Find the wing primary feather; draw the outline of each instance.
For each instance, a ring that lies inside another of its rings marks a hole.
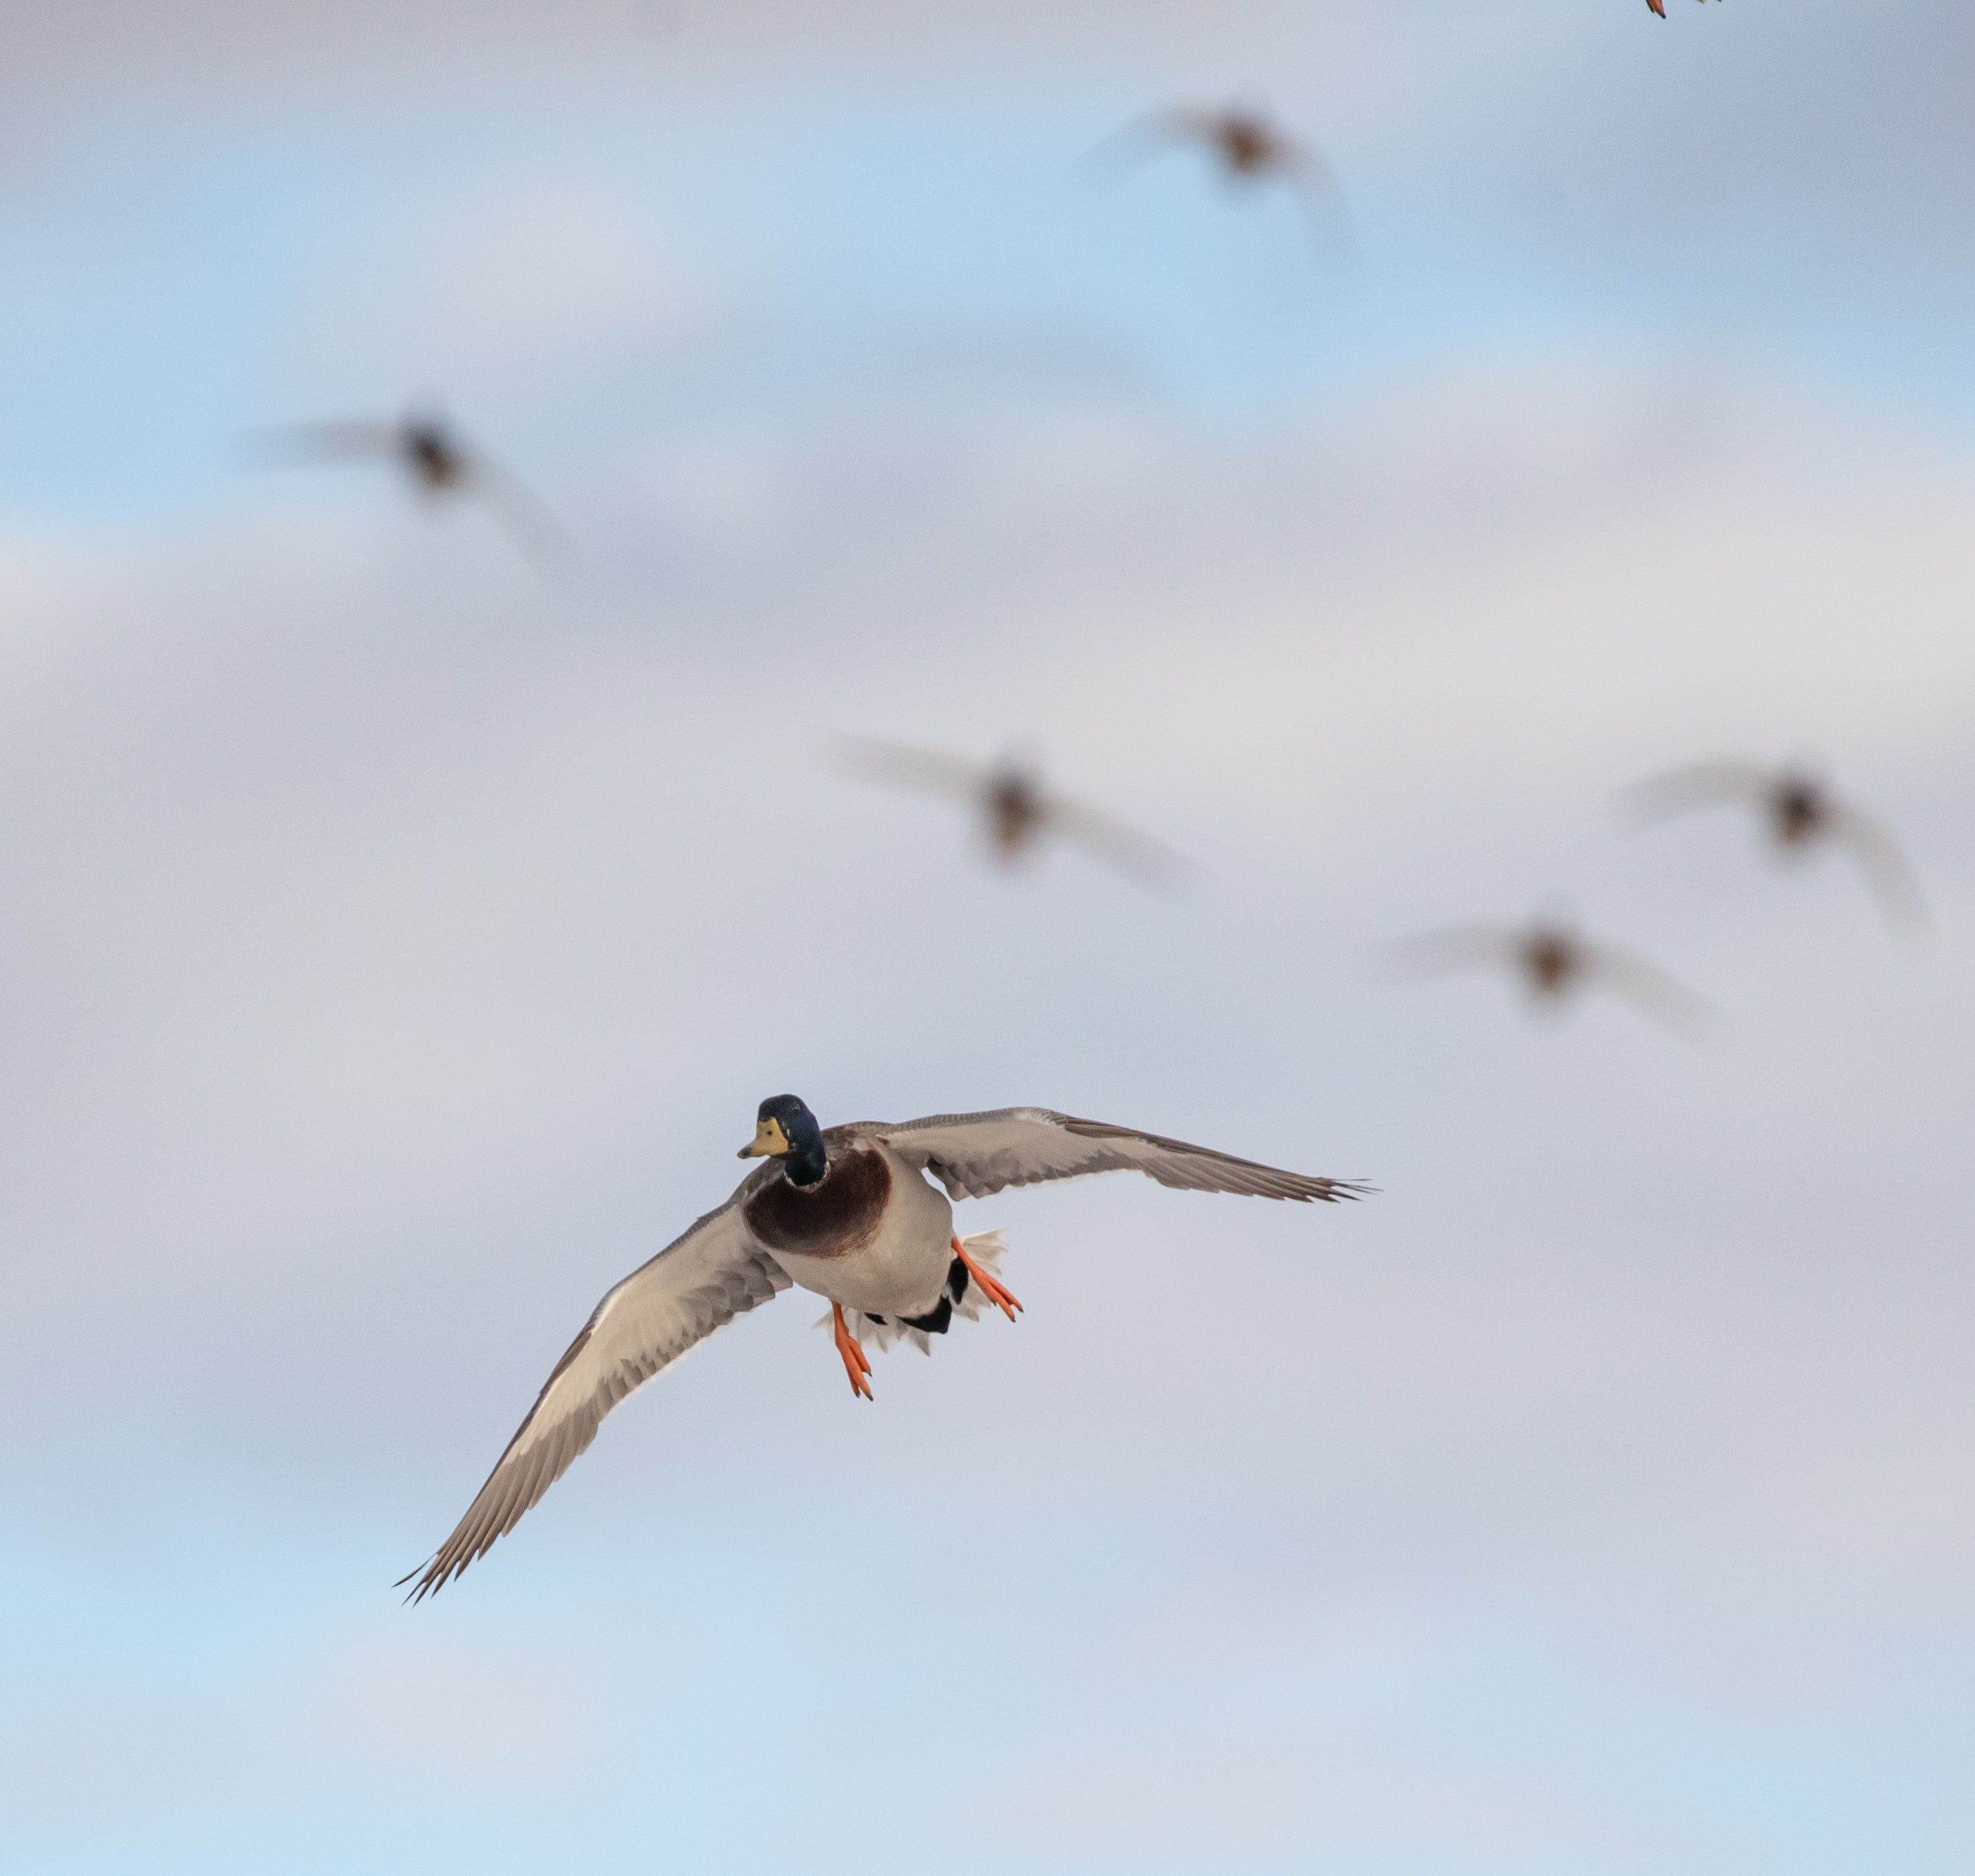
[[[1365,1195],[1374,1189],[1359,1182],[1296,1174],[1158,1135],[1033,1107],[965,1115],[938,1115],[894,1125],[863,1123],[831,1134],[876,1135],[938,1178],[951,1197],[984,1197],[1004,1189],[1113,1171],[1137,1171],[1170,1188],[1298,1201],[1333,1202]]]
[[[406,1600],[419,1602],[460,1574],[518,1522],[593,1441],[602,1421],[621,1400],[705,1336],[788,1286],[790,1279],[747,1232],[738,1203],[763,1176],[758,1171],[744,1181],[734,1196],[609,1292],[564,1355],[455,1529],[427,1562],[399,1582],[415,1585]]]

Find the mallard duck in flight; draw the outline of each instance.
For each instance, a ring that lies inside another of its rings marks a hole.
[[[1720,803],[1740,802],[1755,809],[1779,854],[1799,856],[1819,846],[1840,846],[1856,863],[1890,925],[1910,931],[1924,931],[1931,922],[1919,881],[1891,835],[1874,816],[1840,798],[1828,782],[1806,767],[1789,765],[1773,768],[1742,760],[1725,759],[1691,765],[1635,784],[1619,797],[1622,807],[1638,821],[1651,822]]]
[[[396,461],[420,494],[434,500],[471,495],[478,498],[522,551],[544,572],[559,567],[573,557],[570,544],[558,523],[527,487],[463,439],[448,421],[435,415],[412,413],[396,422],[351,421],[302,425],[265,432],[258,439],[265,454],[274,460],[301,461],[373,458]]]
[[[738,1156],[765,1158],[728,1199],[606,1295],[549,1377],[534,1405],[454,1532],[416,1577],[413,1600],[440,1589],[506,1534],[590,1443],[603,1418],[629,1393],[708,1335],[794,1284],[828,1299],[833,1337],[853,1393],[874,1398],[859,1329],[882,1345],[903,1338],[926,1349],[957,1314],[971,1319],[990,1306],[1012,1318],[1022,1306],[997,1276],[1000,1233],[962,1239],[953,1231],[951,1200],[1100,1172],[1135,1170],[1170,1188],[1310,1202],[1358,1198],[1367,1187],[1280,1170],[1178,1141],[1033,1107],[929,1118],[899,1124],[854,1123],[823,1130],[801,1099],[784,1094],[761,1103],[754,1138]]]

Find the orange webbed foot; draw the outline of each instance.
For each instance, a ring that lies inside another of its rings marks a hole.
[[[849,1332],[841,1305],[833,1301],[833,1340],[843,1362],[854,1394],[871,1401],[876,1398],[868,1378],[872,1372],[861,1343]]]
[[[1000,1308],[1011,1322],[1024,1306],[1017,1298],[967,1252],[957,1234],[951,1239],[953,1252],[965,1267],[972,1281],[978,1286],[990,1303]]]

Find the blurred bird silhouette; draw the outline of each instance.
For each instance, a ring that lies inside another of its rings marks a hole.
[[[1025,859],[1046,836],[1060,836],[1140,882],[1155,887],[1172,885],[1182,865],[1178,856],[1161,843],[1094,810],[1047,790],[1034,759],[1014,753],[984,767],[939,753],[874,739],[850,738],[840,745],[841,760],[846,770],[862,779],[894,788],[938,794],[968,803],[981,817],[992,851],[1004,866]]]
[[[1176,143],[1195,143],[1208,150],[1229,182],[1249,186],[1279,177],[1295,191],[1319,246],[1348,253],[1355,247],[1342,197],[1327,164],[1315,149],[1293,138],[1254,107],[1234,104],[1218,109],[1178,106],[1150,113],[1113,134],[1092,152],[1089,161],[1102,164],[1143,160]]]
[[[1647,0],[1647,3],[1652,11],[1664,20],[1667,17],[1664,8],[1664,0]]]
[[[286,464],[352,459],[390,460],[400,465],[419,494],[429,501],[468,496],[477,498],[526,557],[544,573],[558,570],[574,558],[571,543],[550,511],[521,482],[465,442],[448,421],[435,415],[412,413],[395,422],[354,421],[301,425],[263,432],[255,440],[262,456],[271,462]]]
[[[1826,781],[1803,767],[1769,767],[1740,760],[1725,759],[1688,766],[1635,784],[1621,795],[1620,806],[1640,822],[1652,822],[1724,803],[1742,802],[1756,809],[1776,853],[1785,858],[1801,856],[1819,846],[1841,846],[1856,863],[1891,926],[1908,931],[1924,931],[1931,923],[1917,879],[1888,833],[1874,817],[1839,799]]]
[[[1520,926],[1480,923],[1458,925],[1399,941],[1389,949],[1395,963],[1408,974],[1434,974],[1475,967],[1505,969],[1521,979],[1538,1008],[1559,1008],[1569,999],[1592,987],[1610,991],[1668,1028],[1693,1039],[1706,1032],[1714,1017],[1713,1006],[1671,975],[1637,955],[1609,944],[1592,942],[1560,914],[1545,913]]]

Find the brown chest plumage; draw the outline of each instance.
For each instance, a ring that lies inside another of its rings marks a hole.
[[[744,1217],[754,1236],[771,1250],[815,1258],[841,1257],[863,1247],[876,1237],[891,1193],[892,1173],[882,1155],[867,1149],[849,1149],[830,1159],[824,1178],[813,1188],[798,1188],[784,1178],[774,1178],[744,1205]]]

